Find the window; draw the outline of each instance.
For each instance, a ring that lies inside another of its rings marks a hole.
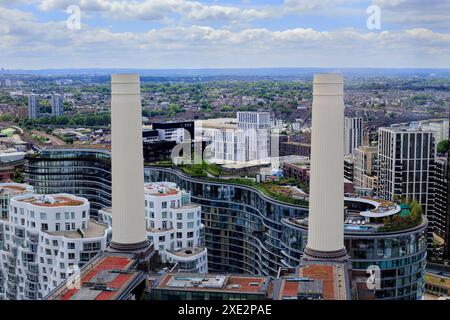
[[[167,208],[167,202],[163,201],[165,202],[162,202],[162,208],[165,209]]]
[[[152,211],[150,211],[149,216],[150,214],[150,218],[154,218],[154,212]]]
[[[55,218],[56,220],[60,220],[61,216],[60,212],[56,212]]]
[[[42,220],[46,220],[47,218],[47,214],[45,212],[41,212],[40,215],[40,219]]]
[[[168,212],[164,211],[162,213],[162,219],[166,219],[167,217],[167,213]]]
[[[172,202],[171,200],[170,208],[175,208],[175,205],[176,203],[174,199]]]
[[[76,229],[75,223],[71,223],[71,227],[73,231],[74,230]]]
[[[182,213],[177,213],[177,220],[182,220]]]
[[[178,248],[182,248],[183,244],[182,246],[182,241],[177,241],[177,246]]]
[[[71,242],[67,243],[67,248],[70,249],[75,249],[75,243],[69,243]]]
[[[177,229],[179,229],[179,230],[183,228],[183,223],[179,222],[177,224]]]
[[[188,232],[187,235],[188,238],[193,238],[194,236],[194,232]]]
[[[194,213],[193,212],[189,212],[188,215],[188,219],[190,220],[194,219]]]
[[[160,236],[159,239],[160,242],[164,242],[165,240],[165,236]]]
[[[75,259],[75,253],[71,252],[69,252],[68,255],[68,259],[72,260]]]
[[[66,221],[65,226],[65,230],[68,231],[70,230],[70,223],[67,223]]]
[[[46,231],[44,230],[48,230],[48,224],[44,223],[42,223],[41,226],[41,230]]]
[[[30,217],[33,218],[35,217],[34,212],[35,211],[30,211]]]
[[[75,219],[75,212],[71,212],[71,219]]]
[[[60,229],[60,223],[56,223],[55,226],[56,231],[59,231]]]
[[[65,218],[66,220],[70,219],[70,213],[69,212],[65,212]]]
[[[188,222],[188,224],[187,228],[189,229],[193,229],[194,227],[194,222]]]
[[[176,236],[178,238],[176,239],[180,239],[184,236],[182,236],[182,232],[177,232]]]
[[[149,202],[149,208],[154,208],[154,202],[150,201]]]
[[[93,242],[91,243],[84,243],[83,246],[83,251],[96,251],[101,249],[101,242]]]
[[[58,246],[58,241],[57,240],[53,240],[52,242],[53,246]]]
[[[167,229],[167,221],[162,221],[162,227],[163,229]]]
[[[86,216],[86,211],[82,211],[82,218],[85,218]]]

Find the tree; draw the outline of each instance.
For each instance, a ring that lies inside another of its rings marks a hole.
[[[449,140],[444,140],[440,142],[439,142],[437,146],[437,151],[442,154],[448,152],[450,147],[450,145]]]
[[[12,114],[8,113],[3,113],[5,114],[1,114],[0,117],[0,121],[3,121],[8,122],[12,121],[14,117],[13,116]]]

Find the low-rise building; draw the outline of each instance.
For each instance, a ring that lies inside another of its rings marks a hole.
[[[183,272],[205,273],[208,271],[207,250],[204,244],[204,226],[201,221],[201,205],[191,203],[190,194],[178,188],[176,184],[163,182],[145,184],[145,212],[147,227],[147,234],[149,239],[154,245],[155,250],[158,250],[162,263],[174,263],[178,264],[178,269]],[[99,220],[112,226],[112,211],[109,207],[99,211]]]
[[[3,246],[0,250],[0,269],[4,276],[5,280],[3,284],[4,299],[16,300],[40,299],[74,273],[101,251],[105,250],[109,226],[89,219],[89,203],[87,199],[62,193],[49,195],[27,194],[18,195],[10,199],[8,219],[2,221],[4,228],[5,240]]]

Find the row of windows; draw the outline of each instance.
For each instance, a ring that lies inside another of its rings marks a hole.
[[[64,212],[64,216],[65,220],[73,220],[77,217],[76,216],[75,212]],[[19,208],[11,206],[11,212],[15,214],[19,214],[17,213],[20,212],[20,215],[24,215],[25,211],[24,208]],[[31,210],[29,212],[27,209],[27,216],[28,216],[33,219],[35,218],[35,212]],[[47,220],[47,213],[45,212],[40,212],[40,219],[43,220]],[[55,215],[55,219],[57,220],[61,220],[61,213],[56,211]],[[82,218],[86,218],[86,211],[82,211]]]

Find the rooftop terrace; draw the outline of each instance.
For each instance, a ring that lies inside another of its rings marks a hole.
[[[4,183],[0,184],[0,194],[16,195],[28,192],[32,192],[33,188],[30,186],[24,184],[12,183]]]
[[[36,206],[47,207],[55,207],[76,206],[81,206],[87,202],[79,200],[80,198],[67,195],[35,195],[37,194],[26,197],[19,198],[18,201],[28,203]]]
[[[87,228],[83,229],[81,232],[77,231],[68,231],[62,230],[53,232],[45,231],[48,234],[54,236],[61,236],[67,238],[75,239],[86,238],[96,238],[103,237],[108,228],[109,227],[94,220],[90,220],[87,225]]]
[[[46,297],[47,300],[110,300],[127,299],[134,287],[146,279],[146,275],[139,271],[135,271],[133,268],[135,261],[132,254],[109,253],[103,253],[97,257],[78,273],[73,276],[66,282],[61,285]],[[75,282],[79,278],[79,285]]]
[[[206,248],[201,246],[198,246],[194,248],[184,248],[180,250],[177,251],[173,250],[166,250],[167,253],[180,257],[187,257],[194,256],[203,252],[207,249]]]
[[[164,289],[198,291],[211,291],[222,292],[239,293],[266,294],[270,280],[270,278],[259,276],[220,275],[215,275],[209,274],[205,275],[193,274],[186,274],[168,273],[162,277],[156,287],[160,289]]]

